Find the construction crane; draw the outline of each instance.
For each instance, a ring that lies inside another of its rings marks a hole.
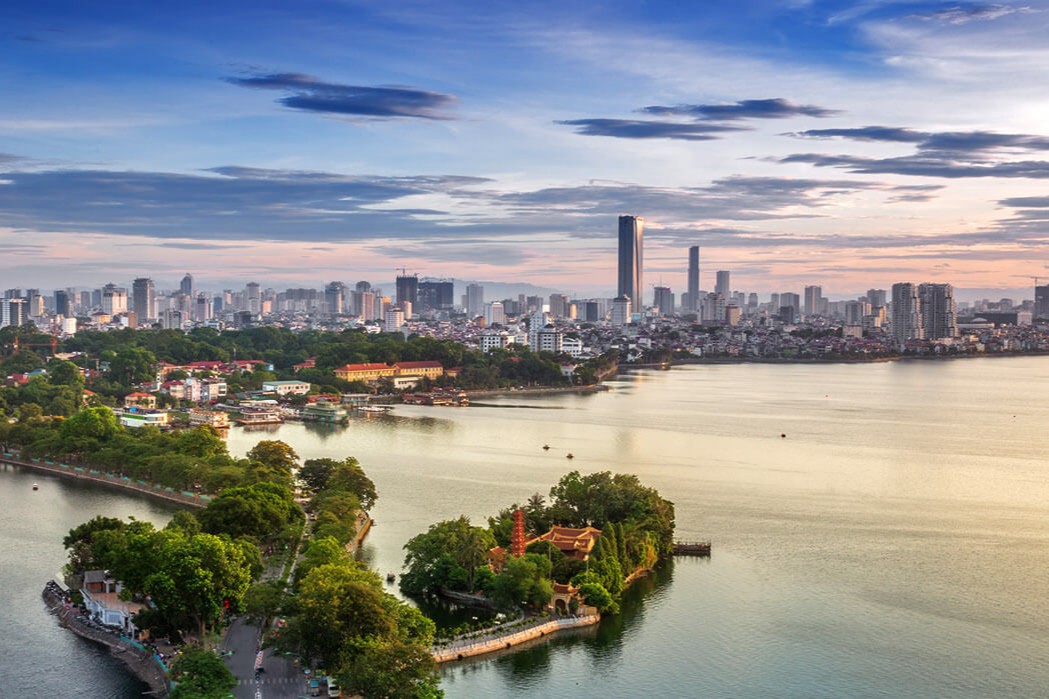
[[[19,337],[16,336],[13,341],[6,346],[12,348],[12,354],[16,353],[23,347],[50,347],[52,356],[53,355],[57,354],[58,337],[51,336],[50,341],[45,343],[30,343],[22,341]]]

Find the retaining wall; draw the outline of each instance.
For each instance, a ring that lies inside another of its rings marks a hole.
[[[430,650],[437,663],[459,660],[501,650],[563,630],[588,626],[596,624],[600,621],[600,615],[594,615],[555,619],[522,629],[504,634],[466,642],[458,642],[442,647],[435,647]]]

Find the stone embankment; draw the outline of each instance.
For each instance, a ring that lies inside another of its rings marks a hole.
[[[170,688],[166,669],[160,660],[148,649],[116,632],[94,623],[83,617],[79,608],[68,603],[61,589],[54,582],[49,582],[42,593],[44,601],[61,625],[79,636],[106,646],[114,656],[119,658],[130,668],[132,672],[150,687],[150,694],[161,698],[169,696]]]
[[[17,452],[3,452],[0,456],[0,462],[20,466],[34,470],[74,479],[91,481],[156,498],[193,507],[205,508],[212,498],[208,496],[187,491],[177,491],[173,489],[153,485],[145,481],[131,479],[117,474],[107,473],[85,466],[79,466],[32,458],[21,458]]]
[[[538,621],[533,625],[503,633],[498,633],[480,638],[453,642],[447,645],[432,648],[431,653],[437,663],[459,660],[505,649],[564,630],[589,626],[596,624],[600,621],[600,614]]]

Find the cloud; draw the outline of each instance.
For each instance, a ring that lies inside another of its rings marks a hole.
[[[644,113],[661,116],[683,116],[701,120],[728,121],[743,119],[778,119],[797,116],[806,116],[824,118],[839,114],[839,110],[833,110],[811,105],[799,105],[782,98],[744,100],[729,104],[679,105],[671,107],[663,106],[649,106],[642,109]]]
[[[585,135],[640,139],[665,138],[696,141],[715,140],[722,132],[748,130],[743,128],[723,125],[684,123],[647,120],[634,120],[593,118],[589,119],[566,120],[554,122],[562,125],[575,126],[577,134]]]
[[[388,118],[417,118],[431,120],[445,120],[454,118],[443,111],[456,103],[456,98],[452,95],[403,86],[360,86],[324,82],[313,76],[295,73],[276,73],[245,77],[227,77],[226,82],[246,88],[284,91],[290,93],[276,101],[290,108],[310,112],[381,119]]]
[[[997,4],[966,5],[960,5],[926,13],[917,13],[909,16],[917,19],[955,25],[965,24],[974,21],[988,21],[1014,14],[1027,14],[1039,11],[1026,6],[1014,7]]]
[[[1049,177],[1049,162],[1038,160],[1009,160],[1006,156],[1049,151],[1049,138],[1038,135],[999,133],[986,131],[948,132],[922,132],[907,128],[869,126],[858,128],[822,129],[796,132],[791,135],[801,138],[839,138],[870,142],[913,143],[917,150],[913,155],[882,158],[862,156],[803,153],[780,158],[777,163],[809,163],[819,167],[833,167],[859,174],[893,174],[950,178],[1024,178],[1041,179]]]
[[[751,130],[746,127],[714,122],[731,122],[747,119],[776,119],[798,116],[829,117],[839,112],[811,105],[799,105],[781,98],[756,100],[744,100],[731,104],[652,106],[641,108],[639,112],[662,118],[658,120],[640,120],[605,118],[588,118],[556,121],[557,124],[576,127],[576,134],[633,139],[646,139],[661,138],[696,141],[706,141],[718,139],[725,132]],[[682,117],[692,120],[682,122]]]
[[[1019,208],[1049,208],[1049,196],[1042,196],[1038,197],[1018,197],[1002,199],[998,203],[1004,206]]]
[[[11,154],[4,153],[0,153],[0,165],[4,165],[6,164],[13,163],[24,160],[22,157]]]

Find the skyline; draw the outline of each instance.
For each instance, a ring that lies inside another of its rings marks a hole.
[[[10,101],[0,118],[0,238],[4,286],[53,288],[98,284],[108,277],[178,278],[188,268],[204,277],[297,286],[323,279],[385,279],[404,266],[425,276],[513,280],[588,295],[616,289],[616,216],[645,217],[645,276],[684,292],[689,246],[702,247],[702,288],[711,288],[714,270],[731,270],[737,288],[769,293],[819,283],[832,295],[908,280],[952,283],[959,289],[1032,288],[1031,276],[1047,277],[1045,248],[1049,226],[1048,100],[1030,90],[1049,76],[1042,37],[1049,24],[1049,3],[798,2],[681,9],[669,3],[602,3],[600,7],[493,3],[480,14],[464,3],[376,8],[363,3],[225,3],[217,9],[191,2],[176,12],[128,3],[4,9],[0,47]]]

